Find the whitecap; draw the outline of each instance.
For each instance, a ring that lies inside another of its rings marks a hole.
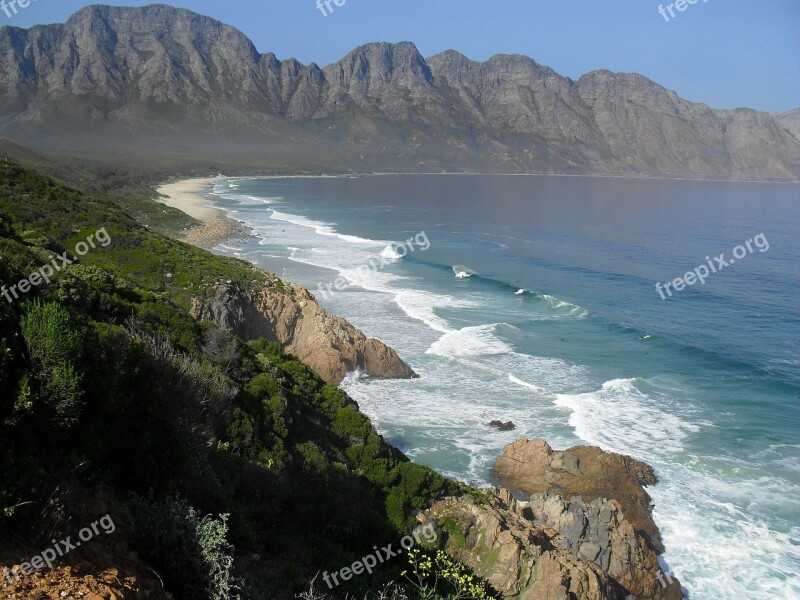
[[[466,300],[420,290],[405,289],[396,293],[394,302],[410,317],[424,323],[434,330],[448,334],[451,330],[446,320],[436,314],[435,308],[457,308],[471,306],[470,302]]]
[[[426,353],[450,358],[470,356],[469,357],[504,354],[513,352],[513,348],[508,344],[497,337],[496,333],[498,324],[467,327],[447,333],[429,347]]]
[[[466,279],[471,277],[476,274],[476,273],[467,267],[460,265],[454,265],[452,268],[454,272],[456,278],[461,279]]]
[[[393,245],[388,245],[381,251],[380,256],[381,258],[393,261],[402,259],[403,255],[399,254]]]
[[[530,389],[538,393],[546,393],[546,390],[534,384],[529,383],[522,380],[509,373],[508,376],[508,380],[513,383],[517,385],[525,388]]]
[[[631,378],[606,381],[600,390],[576,394],[557,394],[555,405],[571,410],[569,422],[581,439],[609,450],[641,456],[645,453],[649,454],[656,449],[660,452],[677,453],[683,451],[683,442],[687,436],[700,430],[697,424],[684,421],[680,417],[665,410],[662,402],[650,397],[638,387],[639,379]]]

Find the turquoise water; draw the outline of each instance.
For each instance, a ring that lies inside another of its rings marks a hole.
[[[217,184],[211,199],[232,216],[253,228],[254,238],[220,244],[216,251],[238,256],[310,287],[326,307],[397,349],[422,377],[406,381],[378,381],[352,374],[343,385],[380,429],[408,455],[452,476],[479,484],[492,483],[487,472],[504,445],[521,435],[545,437],[556,448],[587,442],[644,460],[656,468],[661,482],[650,490],[666,547],[665,564],[680,578],[690,598],[800,598],[799,413],[800,284],[797,274],[800,245],[800,190],[799,186],[557,177],[470,176],[378,176],[361,178],[233,180]],[[663,300],[655,287],[711,263],[721,254],[726,266]],[[513,420],[518,429],[502,434],[485,426],[491,419]],[[417,235],[415,244],[396,245]]]

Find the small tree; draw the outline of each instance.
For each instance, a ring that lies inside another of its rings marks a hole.
[[[21,327],[31,364],[30,376],[23,379],[15,407],[16,417],[27,411],[54,424],[60,430],[68,429],[77,422],[80,414],[82,390],[80,383],[81,377],[75,365],[79,361],[83,349],[80,335],[71,322],[69,313],[58,304],[35,301],[27,305],[27,310],[21,321]],[[43,414],[46,410],[51,418],[46,419]]]

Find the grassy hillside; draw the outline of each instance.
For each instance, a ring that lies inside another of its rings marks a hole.
[[[32,170],[7,162],[0,163],[0,282],[9,297],[0,297],[0,551],[20,540],[33,549],[64,533],[69,519],[69,495],[111,496],[135,550],[158,572],[178,599],[294,597],[318,571],[336,571],[414,528],[414,511],[445,495],[463,493],[464,488],[409,460],[383,440],[351,399],[267,339],[245,344],[213,325],[193,322],[186,311],[190,301],[224,278],[243,285],[282,286],[280,281],[240,261],[218,257],[148,230],[126,211],[120,201],[105,194],[77,190]],[[374,576],[354,578],[339,590],[360,594],[398,575],[400,560]],[[45,533],[39,525],[44,510],[60,516]],[[74,257],[88,239],[86,254],[63,267],[54,256]],[[44,265],[59,265],[48,273]]]

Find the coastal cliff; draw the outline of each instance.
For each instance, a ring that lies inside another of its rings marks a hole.
[[[480,492],[408,459],[381,436],[351,398],[330,383],[357,369],[382,377],[414,375],[394,351],[322,309],[309,292],[238,260],[217,256],[143,228],[110,197],[85,193],[13,164],[0,163],[0,249],[0,284],[9,286],[27,276],[30,267],[75,244],[68,232],[86,232],[106,222],[112,243],[63,268],[52,281],[33,290],[30,302],[0,307],[0,471],[0,564],[0,596],[23,599],[37,594],[137,598],[199,598],[203,599],[294,598],[309,590],[319,572],[336,573],[378,543],[391,543],[429,521],[436,525],[439,546],[425,551],[449,553],[447,567],[429,575],[442,584],[465,565],[496,588],[480,598],[614,600],[678,600],[681,586],[659,570],[660,537],[649,513],[650,499],[642,487],[656,482],[652,468],[631,458],[582,447],[556,452],[542,440],[517,440],[496,463],[494,473],[510,491]],[[36,569],[32,553],[70,536],[105,512],[116,526],[58,561],[53,572]],[[380,580],[361,579],[337,590],[337,597],[380,593],[384,581],[397,585],[397,598],[431,597],[405,591],[401,560],[381,564]]]
[[[444,533],[444,547],[450,555],[472,568],[507,597],[523,600],[574,598],[585,600],[613,600],[631,598],[662,600],[680,600],[683,596],[679,581],[662,571],[657,558],[663,550],[658,531],[650,513],[650,499],[643,487],[657,482],[652,468],[630,457],[605,452],[595,447],[577,447],[557,453],[543,439],[528,440],[524,437],[507,446],[494,465],[493,474],[508,488],[486,492],[480,502],[469,496],[443,499],[435,504],[420,517],[438,523]],[[522,496],[525,502],[518,501],[514,495]]]
[[[246,290],[233,283],[219,283],[208,298],[194,298],[190,313],[197,321],[211,321],[244,340],[265,339],[279,342],[284,352],[293,355],[314,369],[327,383],[339,384],[348,373],[358,371],[377,378],[416,378],[414,371],[402,361],[394,350],[376,339],[369,338],[343,318],[329,314],[304,287],[272,279],[269,285]]]

